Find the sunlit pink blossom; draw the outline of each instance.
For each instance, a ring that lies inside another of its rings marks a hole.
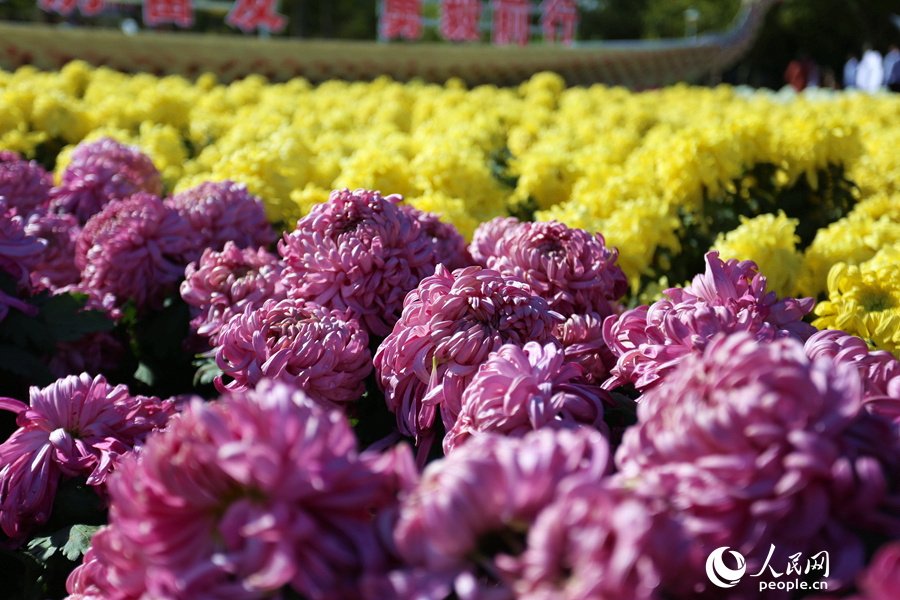
[[[372,335],[383,336],[389,334],[401,311],[406,294],[417,286],[420,280],[434,272],[437,256],[432,238],[424,232],[417,219],[411,217],[399,207],[400,197],[395,195],[383,197],[376,191],[343,189],[334,191],[327,202],[315,205],[307,216],[300,219],[294,232],[285,235],[277,246],[286,263],[285,280],[290,296],[314,302],[335,310],[349,310]]]
[[[609,377],[610,371],[616,364],[616,357],[607,346],[603,336],[603,318],[597,313],[569,315],[565,322],[558,325],[555,331],[555,336],[563,346],[567,362],[575,362],[583,368],[585,377],[589,383],[600,385]]]
[[[896,514],[900,494],[890,475],[900,462],[897,437],[887,422],[862,410],[861,382],[854,368],[823,358],[810,362],[800,341],[790,337],[760,344],[755,335],[744,332],[713,338],[702,354],[693,354],[682,360],[661,384],[645,391],[638,406],[638,424],[627,430],[615,457],[624,486],[646,496],[665,500],[691,541],[690,565],[681,576],[705,583],[704,562],[711,551],[726,545],[746,557],[748,573],[759,572],[773,543],[775,564],[786,563],[789,553],[826,550],[830,553],[833,583],[848,582],[859,567],[863,552],[859,529],[900,533],[900,515]],[[752,581],[735,592],[746,597],[757,592]]]
[[[42,389],[31,387],[30,406],[12,398],[0,398],[0,409],[16,412],[18,428],[0,447],[0,525],[6,534],[13,538],[25,536],[31,529],[44,523],[48,518],[58,484],[64,478],[85,476],[88,485],[102,486],[121,458],[146,438],[149,433],[164,426],[173,411],[173,403],[153,397],[131,396],[125,385],[109,386],[104,376],[71,375]]]
[[[440,220],[440,215],[425,211],[421,211],[408,204],[401,204],[400,209],[410,216],[417,219],[425,234],[431,238],[437,252],[437,261],[452,271],[459,268],[475,265],[468,251],[466,241],[453,224]]]
[[[718,333],[751,332],[760,343],[791,336],[803,342],[817,330],[801,320],[813,307],[815,299],[777,298],[775,292],[767,292],[765,276],[760,275],[753,261],[719,260],[717,251],[706,254],[706,272],[696,276],[686,288],[671,288],[665,291],[666,296],[649,307],[644,306],[609,317],[604,321],[603,337],[617,359],[611,378],[603,385],[609,389],[631,382],[641,391],[657,384],[686,356],[702,352],[709,340]]]
[[[278,257],[263,249],[241,249],[229,240],[221,251],[205,250],[198,262],[189,264],[185,271],[185,280],[180,287],[181,296],[192,308],[192,328],[201,336],[209,338],[210,344],[215,346],[218,334],[223,325],[236,315],[244,312],[247,307],[259,308],[267,300],[283,300],[286,296],[286,290],[281,277],[284,266]]]
[[[82,280],[79,286],[95,290],[98,296],[112,295],[117,306],[123,304],[132,298],[139,309],[160,307],[165,296],[173,290],[177,281],[184,274],[184,267],[177,258],[183,250],[189,230],[183,219],[172,209],[165,206],[160,198],[148,193],[138,193],[125,200],[113,200],[87,222],[77,243],[76,264],[81,270]]]
[[[109,526],[97,533],[83,564],[69,577],[68,591],[77,597],[131,599],[143,598],[194,599],[274,597],[284,585],[309,600],[360,598],[360,583],[387,571],[388,557],[378,538],[375,515],[395,504],[398,491],[411,483],[415,473],[408,447],[400,446],[383,455],[357,453],[354,435],[342,413],[323,410],[301,392],[285,385],[266,382],[255,390],[229,395],[217,402],[193,401],[162,433],[151,437],[138,455],[124,462],[108,484],[111,501]]]
[[[124,145],[110,138],[102,138],[96,141],[80,143],[72,153],[70,163],[63,172],[60,185],[51,190],[51,206],[54,211],[75,214],[83,224],[112,200],[122,200],[140,192],[146,192],[158,196],[162,194],[162,184],[160,175],[150,159],[136,147]]]
[[[227,242],[231,242],[239,248],[253,248],[268,247],[276,238],[275,231],[266,219],[262,201],[248,192],[245,185],[226,180],[219,182],[206,182],[178,193],[165,201],[166,205],[174,209],[187,222],[190,229],[189,246],[182,257],[182,262],[187,263],[198,260],[205,249],[222,250]]]
[[[264,378],[282,381],[296,386],[318,402],[334,407],[359,399],[365,390],[365,379],[372,369],[372,356],[368,346],[368,336],[356,320],[339,311],[330,310],[314,303],[291,299],[267,300],[259,309],[249,306],[223,326],[218,335],[215,352],[217,367],[234,380],[226,385],[220,375],[215,381],[218,390],[245,390],[254,386]]]
[[[593,482],[588,482],[563,491],[556,500],[541,512],[528,533],[527,546],[518,562],[519,571],[513,585],[517,600],[561,600],[614,599],[647,600],[665,597],[660,587],[661,580],[685,549],[673,523],[667,521],[665,516],[654,512],[646,503],[622,490]]]
[[[572,428],[583,426],[606,431],[603,421],[603,404],[613,405],[613,401],[607,392],[596,386],[588,384],[579,365],[566,362],[563,349],[557,341],[542,345],[536,342],[529,342],[522,346],[507,343],[488,356],[463,392],[460,412],[452,429],[448,431],[443,443],[444,451],[448,453],[471,437],[489,432],[518,436],[539,428]]]
[[[527,282],[539,295],[547,300],[551,308],[566,316],[574,314],[597,313],[603,318],[612,314],[628,287],[627,279],[619,266],[615,264],[618,254],[617,249],[607,247],[601,233],[594,234],[553,221],[549,222],[526,222],[507,228],[496,242],[493,254],[486,259],[486,266],[506,276],[514,276]]]
[[[23,216],[46,204],[53,184],[52,176],[36,161],[26,161],[16,152],[0,150],[0,197],[5,198],[8,208]]]
[[[403,434],[413,436],[426,449],[433,439],[433,427],[438,408],[446,430],[452,428],[460,411],[462,393],[488,355],[507,342],[523,346],[528,341],[547,342],[552,338],[553,329],[563,318],[549,309],[546,301],[535,294],[527,284],[515,278],[505,278],[495,271],[473,267],[459,269],[452,273],[439,264],[434,275],[426,278],[406,298],[401,318],[376,352],[375,365],[388,407],[397,415],[398,426]]]
[[[38,288],[53,290],[79,282],[81,272],[75,264],[75,253],[76,243],[82,229],[75,215],[49,213],[45,211],[35,211],[29,215],[25,228],[26,235],[43,240],[46,245],[39,262],[30,270],[31,283]]]
[[[496,217],[488,221],[480,224],[475,231],[473,235],[473,239],[468,248],[475,264],[486,268],[488,259],[496,254],[497,245],[500,239],[506,231],[520,224],[519,218],[511,217]]]
[[[402,502],[399,522],[394,531],[397,548],[411,569],[406,581],[422,586],[446,587],[459,578],[467,578],[475,585],[473,573],[486,572],[492,581],[477,583],[509,589],[517,567],[517,557],[524,549],[529,530],[541,511],[549,505],[562,487],[582,480],[597,481],[608,471],[609,448],[605,439],[598,431],[545,429],[531,432],[520,439],[490,434],[475,437],[448,456],[428,464],[419,482]]]

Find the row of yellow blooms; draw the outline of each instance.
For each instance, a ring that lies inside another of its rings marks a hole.
[[[56,172],[65,167],[67,154],[78,141],[107,136],[142,147],[158,167],[170,192],[208,180],[230,179],[244,183],[265,201],[270,219],[290,226],[335,187],[366,188],[400,194],[418,208],[440,213],[469,238],[478,224],[524,204],[537,209],[536,217],[600,232],[620,250],[620,263],[635,285],[642,274],[657,278],[650,265],[659,247],[678,252],[679,212],[695,210],[706,195],[730,190],[756,164],[775,164],[777,185],[790,186],[803,177],[816,189],[818,173],[829,165],[841,165],[857,187],[858,203],[849,215],[820,230],[806,251],[797,250],[796,221],[780,213],[746,219],[732,232],[721,232],[714,245],[725,258],[755,259],[777,293],[829,297],[816,306],[817,327],[846,329],[897,355],[900,348],[900,95],[856,93],[793,95],[680,86],[640,93],[602,86],[567,88],[556,74],[538,74],[517,88],[467,87],[457,80],[442,86],[415,82],[403,84],[381,78],[367,84],[332,81],[316,86],[300,79],[275,86],[256,76],[224,86],[207,74],[194,81],[179,77],[130,76],[75,61],[58,72],[41,72],[28,68],[0,73],[0,147],[32,156],[47,148],[62,148]],[[497,175],[498,163],[516,185],[505,185]]]

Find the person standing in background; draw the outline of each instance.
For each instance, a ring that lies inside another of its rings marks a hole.
[[[859,59],[856,53],[850,53],[843,69],[843,77],[842,82],[844,90],[856,87],[856,81],[857,71],[859,63]]]
[[[900,92],[900,50],[896,44],[892,44],[889,51],[884,59],[884,86],[888,89],[895,92]]]
[[[881,89],[883,83],[884,73],[883,59],[879,52],[870,47],[864,52],[857,69],[856,86],[862,90],[870,93],[874,93]]]

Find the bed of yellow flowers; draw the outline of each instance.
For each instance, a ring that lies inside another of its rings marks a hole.
[[[725,258],[753,259],[778,293],[818,297],[814,324],[821,328],[840,328],[869,340],[873,347],[900,354],[900,95],[814,92],[800,95],[738,89],[679,86],[637,93],[603,86],[567,87],[556,74],[540,73],[516,88],[468,87],[459,80],[440,85],[378,78],[370,82],[329,81],[315,86],[302,79],[274,85],[256,76],[225,85],[208,73],[196,79],[124,74],[74,61],[57,73],[25,68],[0,74],[0,148],[21,152],[61,172],[75,143],[107,136],[141,147],[159,168],[170,193],[207,181],[230,179],[242,182],[265,202],[270,220],[288,227],[336,188],[365,188],[400,194],[419,209],[440,213],[468,238],[479,224],[501,214],[561,222],[601,233],[620,251],[619,263],[631,279],[634,302],[648,299],[665,287],[683,282],[703,253],[713,247]]]

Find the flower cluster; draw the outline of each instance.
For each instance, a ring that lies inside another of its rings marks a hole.
[[[342,414],[321,409],[302,393],[282,384],[265,383],[253,390],[229,395],[215,403],[192,402],[161,434],[150,438],[140,453],[124,460],[109,483],[110,525],[96,534],[83,564],[69,577],[68,590],[76,598],[264,598],[285,586],[310,599],[363,597],[362,581],[384,577],[391,558],[379,538],[373,513],[391,507],[399,490],[409,485],[412,471],[411,455],[400,448],[383,455],[357,452],[353,433]]]
[[[709,553],[721,546],[732,546],[746,558],[748,572],[760,572],[773,544],[775,561],[784,562],[789,553],[825,550],[831,554],[833,582],[849,582],[861,565],[864,530],[900,534],[900,517],[895,508],[900,492],[891,474],[897,463],[899,438],[888,422],[863,411],[862,385],[856,368],[824,357],[811,361],[800,342],[790,337],[761,343],[749,331],[714,337],[701,355],[687,356],[658,386],[645,391],[638,407],[638,425],[626,431],[615,460],[622,485],[650,498],[664,499],[693,546],[682,574],[689,582],[703,581],[704,564]],[[668,585],[678,588],[678,577]]]
[[[603,337],[617,359],[611,378],[603,384],[609,389],[629,382],[641,390],[650,388],[686,356],[703,351],[707,343],[718,333],[750,332],[758,342],[770,342],[780,337],[791,336],[804,341],[816,330],[800,320],[813,308],[814,299],[777,298],[775,292],[768,292],[765,276],[759,272],[752,261],[721,260],[715,251],[706,255],[706,272],[697,275],[688,287],[666,289],[667,298],[657,301],[652,305],[626,311],[620,315],[615,315],[604,322]]]
[[[425,278],[405,299],[401,316],[391,333],[378,348],[374,359],[380,385],[384,391],[387,405],[396,415],[401,432],[415,437],[424,448],[428,448],[434,435],[434,423],[439,409],[444,428],[452,428],[461,409],[462,393],[488,355],[506,343],[522,345],[530,341],[543,343],[552,338],[554,326],[563,319],[523,281],[481,267],[469,267],[451,272],[439,264],[435,274]]]

